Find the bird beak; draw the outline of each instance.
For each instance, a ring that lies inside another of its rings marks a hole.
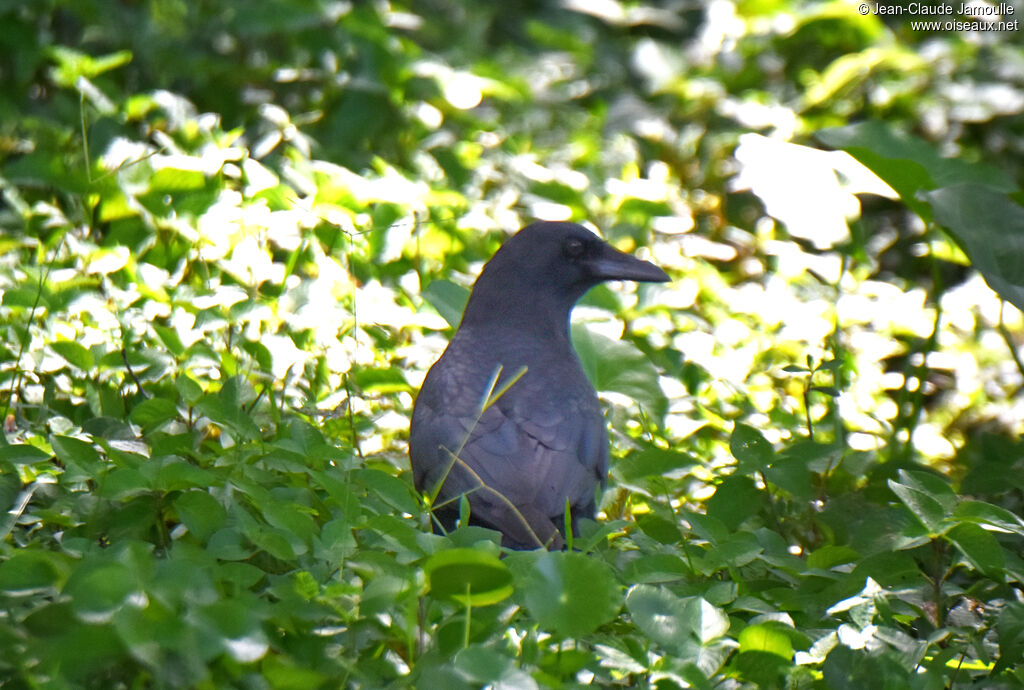
[[[666,282],[671,279],[663,270],[655,265],[619,251],[607,244],[601,256],[594,258],[587,262],[592,276],[600,280],[628,280],[642,282]]]

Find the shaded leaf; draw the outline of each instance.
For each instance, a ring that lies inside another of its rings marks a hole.
[[[620,393],[630,397],[656,418],[662,418],[667,410],[668,402],[660,386],[658,370],[645,354],[629,343],[608,338],[591,331],[579,323],[572,326],[572,341],[585,371],[596,390]]]
[[[979,526],[972,523],[961,523],[948,531],[946,537],[957,546],[971,565],[981,571],[987,576],[998,582],[1002,582],[1005,557],[1002,548],[994,536]]]
[[[467,288],[455,284],[448,280],[438,279],[430,282],[422,292],[422,297],[429,302],[448,323],[453,328],[457,328],[461,320],[470,292]]]
[[[957,184],[928,193],[925,197],[933,207],[936,221],[948,229],[971,260],[972,266],[982,273],[990,287],[1005,299],[1024,311],[1024,207],[1013,201],[1009,195],[999,190],[977,184]]]
[[[739,464],[737,471],[743,474],[761,470],[771,465],[775,457],[774,450],[771,445],[757,429],[744,424],[736,424],[730,439],[730,449]]]
[[[541,626],[565,637],[578,637],[589,634],[615,616],[621,606],[619,587],[608,566],[581,553],[557,552],[519,554],[522,569],[512,568],[516,575],[516,588],[526,608]]]

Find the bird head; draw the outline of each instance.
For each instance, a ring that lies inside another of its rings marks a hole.
[[[583,226],[566,222],[537,222],[527,226],[507,240],[484,267],[474,286],[463,320],[463,325],[476,321],[513,320],[520,316],[538,323],[554,322],[565,324],[572,307],[591,287],[608,280],[628,280],[646,282],[665,282],[670,277],[657,266],[619,251]]]

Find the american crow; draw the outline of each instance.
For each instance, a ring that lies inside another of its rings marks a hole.
[[[415,403],[408,446],[417,490],[431,492],[441,483],[434,515],[447,530],[455,527],[462,493],[469,498],[470,522],[503,532],[503,545],[513,548],[562,547],[566,503],[573,519],[594,516],[598,488],[605,485],[609,454],[607,432],[596,392],[586,377],[570,339],[569,321],[572,308],[588,289],[606,280],[665,281],[670,279],[660,268],[618,251],[579,224],[537,221],[512,236],[487,263],[475,283],[456,335],[427,375]]]

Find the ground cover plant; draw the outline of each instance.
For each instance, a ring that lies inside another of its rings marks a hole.
[[[0,343],[0,687],[149,687],[718,687],[1016,687],[1024,683],[1024,325],[1023,56],[1018,31],[931,31],[845,3],[470,3],[218,2],[48,0],[0,4]],[[614,455],[600,521],[586,524],[567,552],[501,553],[496,534],[472,527],[431,534],[426,500],[412,489],[405,443],[414,392],[457,322],[472,279],[508,233],[536,217],[593,222],[613,244],[664,266],[672,284],[598,287],[578,307],[573,341],[606,407]]]

